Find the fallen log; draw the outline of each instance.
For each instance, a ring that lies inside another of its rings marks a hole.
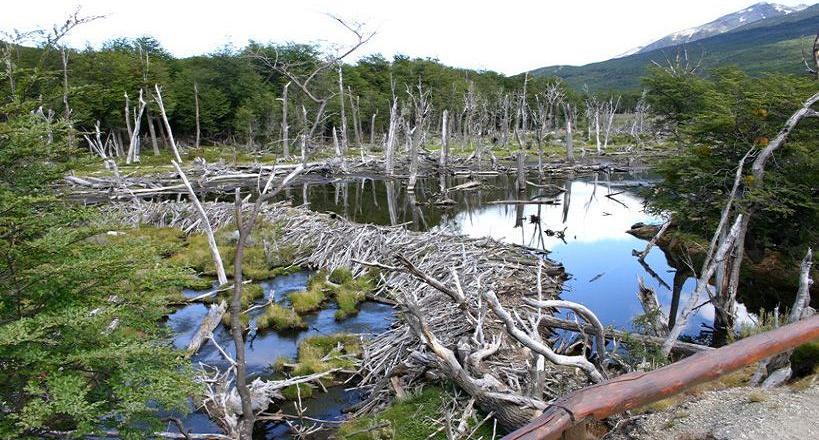
[[[681,392],[695,385],[712,380],[751,364],[819,338],[819,315],[811,318],[750,337],[714,350],[697,354],[653,371],[629,373],[608,381],[581,389],[555,402],[539,416],[525,426],[507,435],[504,440],[559,439],[564,431],[589,419],[601,420],[613,415],[651,403]]]
[[[556,329],[568,330],[597,336],[597,331],[595,327],[587,323],[581,323],[562,319],[547,315],[542,317],[541,326]],[[665,337],[659,337],[634,333],[629,333],[624,331],[608,328],[605,336],[606,340],[616,340],[621,343],[626,340],[632,340],[646,344],[661,345],[665,341]],[[677,341],[672,348],[672,352],[683,355],[691,355],[705,351],[715,350],[711,347],[681,341]]]
[[[186,350],[186,357],[190,357],[198,351],[205,340],[209,337],[219,324],[221,321],[223,316],[227,309],[227,304],[223,301],[218,304],[219,305],[213,304],[207,314],[203,319],[197,332],[191,340]]]

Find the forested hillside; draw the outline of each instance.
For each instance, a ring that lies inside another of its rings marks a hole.
[[[771,73],[797,74],[803,71],[801,45],[808,49],[819,26],[819,4],[804,10],[787,15],[759,21],[713,37],[702,39],[684,46],[678,45],[582,66],[553,66],[536,69],[532,73],[537,76],[558,76],[574,87],[588,86],[592,90],[636,90],[640,88],[640,80],[647,72],[647,68],[655,62],[665,65],[667,61],[683,55],[686,50],[692,64],[700,63],[704,70],[732,63],[752,75]]]

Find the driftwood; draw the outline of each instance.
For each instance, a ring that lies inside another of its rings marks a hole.
[[[208,339],[212,333],[221,322],[223,316],[227,309],[227,304],[222,300],[218,305],[212,304],[208,312],[201,322],[198,330],[191,340],[186,350],[186,357],[190,357],[196,353],[200,348],[204,341]]]

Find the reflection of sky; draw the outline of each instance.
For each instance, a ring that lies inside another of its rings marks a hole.
[[[666,312],[671,308],[672,292],[649,274],[631,254],[632,249],[642,250],[647,242],[625,233],[636,222],[661,223],[661,219],[644,212],[641,198],[620,186],[611,189],[604,183],[573,181],[568,194],[558,196],[559,205],[489,205],[456,214],[445,226],[472,237],[491,237],[495,239],[551,251],[550,258],[563,264],[572,278],[566,282],[563,298],[589,306],[606,325],[610,324],[622,328],[632,328],[631,320],[643,311],[637,297],[637,278],[642,277],[647,285],[655,290]],[[645,261],[668,286],[673,286],[674,269],[668,265],[662,251],[655,246]],[[684,333],[694,335],[698,334],[703,324],[712,324],[714,315],[711,304],[701,307],[690,321]],[[695,284],[695,280],[689,278],[684,285],[680,301],[682,308]],[[545,235],[544,230],[562,231],[565,227],[565,243],[557,237]],[[541,229],[528,221],[533,214],[541,218]],[[518,216],[524,217],[523,227],[514,227]],[[740,306],[740,314],[748,321],[744,307]],[[565,204],[569,205],[563,222]]]

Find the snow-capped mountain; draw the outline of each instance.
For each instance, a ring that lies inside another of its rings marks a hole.
[[[790,6],[762,2],[741,10],[721,17],[704,25],[679,31],[668,35],[647,45],[635,48],[618,56],[618,58],[638,53],[643,53],[662,48],[695,41],[727,32],[748,24],[769,18],[785,15],[805,9],[808,5]]]

